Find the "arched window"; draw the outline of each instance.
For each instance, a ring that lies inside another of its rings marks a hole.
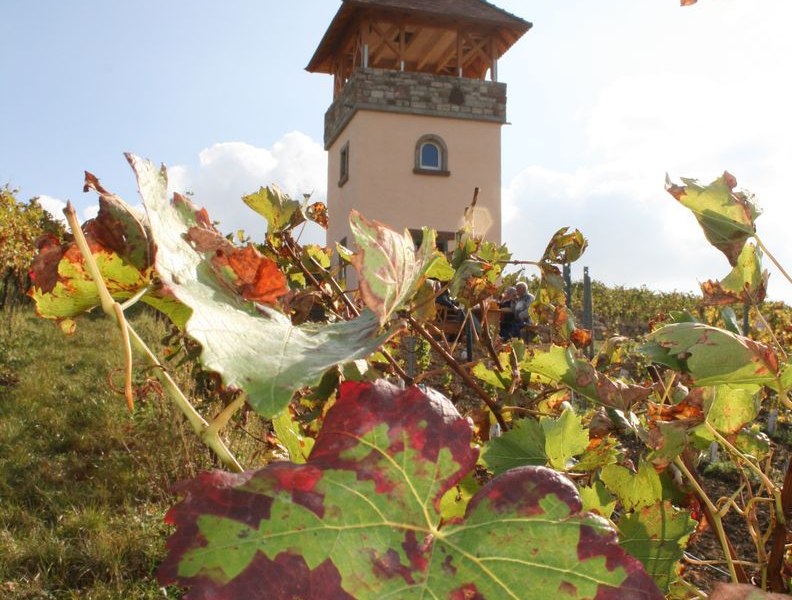
[[[449,175],[448,166],[448,151],[445,143],[439,136],[432,134],[422,136],[417,142],[415,149],[415,160],[414,171],[416,174],[439,175]]]
[[[422,144],[420,150],[420,167],[424,169],[441,170],[441,149],[435,142],[427,141]]]

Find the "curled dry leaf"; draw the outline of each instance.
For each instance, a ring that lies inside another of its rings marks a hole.
[[[735,303],[757,304],[763,302],[766,296],[769,275],[768,271],[762,271],[761,264],[762,254],[760,249],[753,244],[748,243],[744,246],[731,272],[721,281],[707,281],[701,284],[704,302],[711,305],[723,305]]]
[[[308,206],[306,211],[306,215],[308,219],[320,225],[323,229],[327,229],[329,224],[327,205],[322,202],[315,202]]]
[[[682,178],[684,185],[674,184],[667,176],[666,181],[666,190],[678,201],[693,212],[703,230],[708,241],[725,255],[732,266],[736,265],[746,241],[755,234],[755,220],[760,213],[752,195],[742,191],[735,192],[736,180],[731,174],[725,171],[722,176],[705,187],[694,179]]]
[[[204,253],[220,281],[224,282],[235,292],[246,300],[266,304],[274,304],[277,299],[289,291],[285,275],[281,272],[274,260],[264,257],[252,244],[239,249],[209,223],[207,227],[206,218],[197,218],[198,226],[191,227],[187,233],[187,238],[198,252]],[[177,194],[177,201],[186,205],[189,201]],[[201,211],[196,214],[201,217]]]

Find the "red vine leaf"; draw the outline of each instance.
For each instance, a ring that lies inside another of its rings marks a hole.
[[[662,595],[638,562],[618,546],[611,524],[582,510],[576,487],[563,476],[542,466],[513,469],[494,479],[471,499],[464,518],[441,523],[439,508],[442,495],[474,468],[477,452],[471,448],[472,430],[447,399],[434,392],[425,394],[415,387],[403,390],[380,380],[374,384],[345,382],[336,403],[329,411],[307,464],[273,463],[256,472],[239,475],[207,473],[182,487],[184,499],[169,512],[167,520],[178,528],[169,542],[169,554],[159,573],[161,583],[188,586],[187,599],[355,599],[410,598],[548,598],[562,591],[568,598],[624,598],[661,600]]]
[[[212,226],[191,227],[186,237],[194,244],[195,249],[206,254],[212,267],[219,279],[225,283],[235,292],[247,300],[267,304],[274,304],[277,299],[289,291],[285,275],[281,272],[276,262],[264,256],[252,245],[241,248],[237,247]]]
[[[306,214],[308,219],[320,225],[323,229],[327,229],[329,224],[327,205],[322,202],[316,202],[309,205],[306,210]]]

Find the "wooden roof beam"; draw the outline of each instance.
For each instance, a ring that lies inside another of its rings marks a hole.
[[[457,43],[455,32],[449,31],[443,34],[438,40],[433,41],[431,49],[424,52],[417,65],[417,70],[421,71],[428,65],[441,60],[441,57],[445,57],[446,63],[450,58],[450,56],[446,57],[450,52],[452,56],[455,51]]]
[[[371,48],[369,55],[371,64],[375,66],[380,62],[386,49],[390,49],[397,58],[397,61],[400,53],[399,47],[395,45],[392,41],[393,36],[399,32],[399,24],[389,24],[390,26],[384,33],[378,23],[372,22],[371,26],[374,33],[379,36],[379,41],[375,47]]]

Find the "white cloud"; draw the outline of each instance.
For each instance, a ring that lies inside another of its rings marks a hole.
[[[662,190],[665,171],[678,181],[680,176],[693,177],[707,184],[727,169],[737,177],[739,184],[755,192],[765,214],[756,222],[760,236],[783,264],[792,265],[792,254],[787,231],[792,214],[787,174],[792,160],[792,83],[786,73],[786,57],[792,56],[792,39],[784,30],[792,15],[791,3],[750,3],[733,0],[703,3],[668,17],[640,33],[657,39],[643,40],[633,56],[624,40],[603,39],[603,48],[597,49],[601,79],[594,88],[581,95],[579,110],[585,135],[585,155],[574,164],[552,168],[530,165],[504,185],[504,236],[522,258],[538,257],[551,234],[562,225],[578,226],[590,240],[590,247],[581,264],[590,265],[592,277],[614,284],[641,285],[663,289],[697,289],[697,281],[723,277],[730,269],[724,257],[708,245],[692,215]],[[792,288],[777,272],[770,280],[770,297],[792,300]],[[625,25],[626,43],[632,34]]]
[[[56,219],[65,223],[66,221],[63,211],[66,206],[66,202],[54,197],[46,195],[39,195],[37,199],[42,208],[51,214]]]
[[[197,204],[206,208],[212,219],[219,221],[221,230],[227,232],[243,229],[252,237],[260,239],[266,229],[266,222],[242,202],[241,197],[264,186],[275,184],[294,198],[302,199],[304,193],[312,194],[311,199],[325,201],[326,195],[327,160],[323,147],[303,133],[293,132],[285,135],[270,148],[260,148],[244,142],[230,142],[218,143],[200,152],[197,166],[179,165],[168,168],[170,191],[191,192]],[[324,243],[324,234],[313,226],[302,238],[302,242]]]
[[[83,221],[87,221],[96,217],[99,211],[99,204],[92,204],[87,206],[86,206],[81,210],[80,215]]]

